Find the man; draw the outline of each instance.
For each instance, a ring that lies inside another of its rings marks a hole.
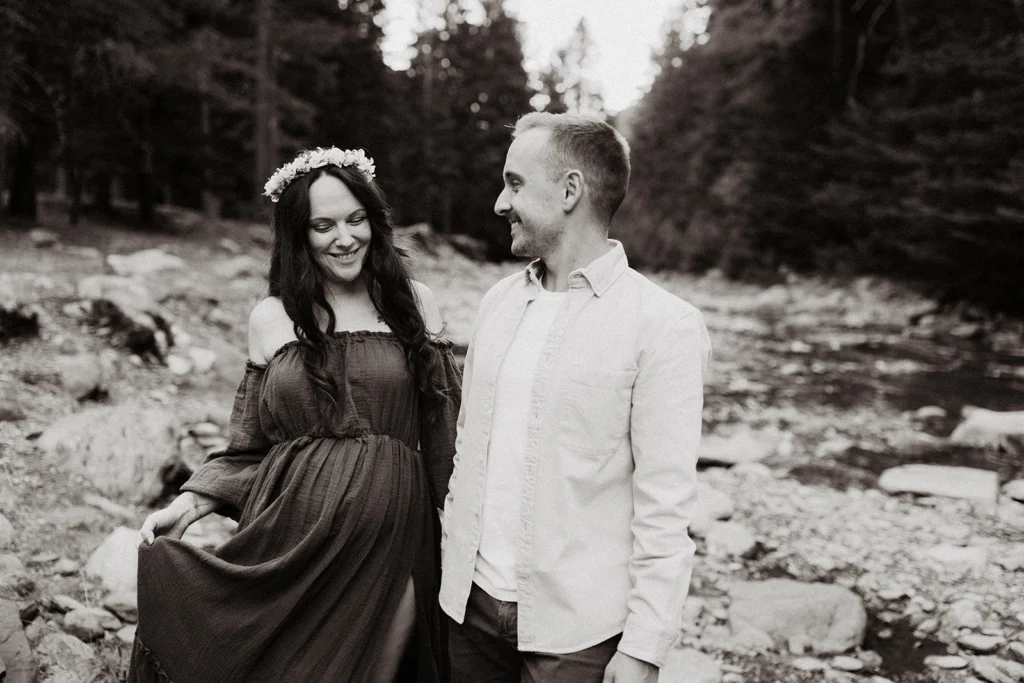
[[[441,606],[450,617],[450,648],[454,682],[653,683],[679,628],[695,548],[686,531],[696,504],[696,461],[701,428],[702,386],[711,347],[700,312],[629,268],[621,244],[607,238],[611,219],[625,196],[629,173],[628,146],[619,133],[603,122],[579,116],[532,113],[518,121],[504,167],[504,186],[494,210],[510,221],[513,254],[536,258],[525,270],[499,282],[484,296],[466,362],[455,466],[444,511]]]

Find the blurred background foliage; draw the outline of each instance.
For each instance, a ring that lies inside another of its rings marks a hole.
[[[632,143],[634,169],[629,197],[613,228],[636,265],[698,272],[719,269],[730,277],[774,281],[793,271],[832,274],[875,273],[917,282],[949,301],[968,299],[1002,311],[1024,311],[1024,0],[681,0],[676,18],[666,23],[664,45],[652,57],[656,74],[648,93],[633,107],[609,117]],[[408,70],[388,68],[381,50],[384,0],[167,0],[158,4],[111,0],[0,0],[0,182],[10,226],[32,225],[41,196],[62,200],[72,224],[85,214],[159,230],[161,204],[188,207],[214,217],[267,220],[268,204],[257,196],[271,170],[302,148],[319,145],[367,148],[402,225],[426,221],[439,233],[468,235],[481,241],[491,259],[508,258],[508,225],[492,214],[512,122],[533,107],[604,114],[600,90],[585,77],[590,41],[584,22],[542,73],[525,71],[519,24],[500,0],[448,0],[424,18]]]

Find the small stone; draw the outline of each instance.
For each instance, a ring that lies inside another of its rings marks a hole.
[[[977,676],[990,683],[1016,683],[1024,680],[1024,664],[991,656],[975,658],[972,663],[972,669]]]
[[[62,613],[65,613],[77,610],[87,610],[83,604],[67,595],[56,595],[50,600],[55,610]]]
[[[195,439],[202,448],[217,448],[219,449],[226,448],[228,441],[225,437],[217,435],[203,435],[195,437]]]
[[[810,648],[810,643],[809,638],[805,635],[793,635],[788,638],[787,643],[787,648],[790,654],[797,656],[800,656],[806,654]]]
[[[30,644],[35,644],[43,635],[46,629],[46,622],[42,617],[38,617],[24,628],[24,635]]]
[[[857,659],[862,662],[865,668],[869,671],[875,671],[881,668],[884,662],[882,656],[877,652],[870,650],[866,650],[858,653]]]
[[[915,411],[914,415],[916,419],[920,420],[939,419],[947,417],[947,411],[941,407],[937,406],[924,406]]]
[[[49,564],[58,560],[61,557],[55,553],[49,552],[40,552],[30,557],[27,562],[28,566]]]
[[[62,576],[70,576],[76,574],[80,571],[80,565],[76,562],[68,558],[61,558],[52,568],[53,572]]]
[[[940,626],[939,620],[934,618],[928,618],[920,623],[916,628],[916,632],[925,635],[933,634],[939,630]]]
[[[45,229],[36,227],[30,230],[28,235],[33,247],[43,249],[52,247],[58,244],[59,238],[57,234]]]
[[[854,672],[860,671],[865,668],[864,663],[859,659],[855,657],[845,656],[836,656],[829,662],[832,667],[843,671]]]
[[[87,609],[78,609],[68,612],[64,617],[63,628],[68,633],[80,639],[85,642],[88,642],[102,638],[104,634],[104,630],[97,616]]]
[[[1014,572],[1024,568],[1024,544],[1022,546],[1015,548],[1004,555],[995,559],[996,563],[1005,570],[1009,572]]]
[[[172,374],[181,376],[189,374],[192,370],[192,363],[182,357],[175,355],[169,355],[166,360],[167,367]]]
[[[1002,489],[1002,494],[1019,502],[1024,502],[1024,479],[1016,479],[1005,484]]]
[[[230,238],[225,237],[218,241],[218,247],[233,255],[239,255],[242,251],[242,247],[235,241]]]
[[[935,610],[937,606],[935,602],[932,600],[922,596],[916,596],[912,599],[912,603],[918,605],[923,612],[931,612]]]
[[[220,436],[222,431],[220,426],[212,422],[201,422],[189,426],[188,430],[194,437],[201,437]]]
[[[125,593],[113,594],[107,597],[102,604],[105,608],[126,622],[133,623],[137,622],[138,616],[138,604],[137,593]]]
[[[899,587],[895,587],[891,588],[885,589],[878,593],[878,597],[886,601],[895,601],[907,596],[907,592],[905,588]]]
[[[72,355],[63,355],[56,358],[55,363],[61,378],[61,384],[70,395],[81,402],[103,388],[104,374],[102,362],[98,355],[91,353],[79,353]]]
[[[967,634],[960,636],[957,640],[958,644],[962,647],[973,652],[984,654],[992,653],[1005,643],[1005,639],[998,636],[988,636],[980,634]]]
[[[983,624],[983,618],[978,610],[975,602],[967,599],[962,599],[951,604],[946,616],[946,620],[953,628],[976,629],[981,628]]]
[[[123,625],[120,620],[107,610],[101,608],[94,607],[86,609],[98,619],[102,628],[107,631],[118,631]]]
[[[752,531],[746,526],[736,522],[718,522],[711,524],[707,535],[709,555],[730,556],[740,557],[749,554],[756,546],[756,539]]]
[[[212,370],[217,360],[217,354],[211,350],[198,347],[190,347],[187,352],[188,356],[192,363],[194,371],[199,374],[204,374]]]
[[[828,665],[822,660],[810,657],[799,657],[790,662],[791,666],[802,671],[822,671],[827,669]]]
[[[117,631],[116,636],[122,642],[128,645],[132,645],[134,642],[137,626],[133,624],[131,625],[125,626]]]
[[[1024,643],[1020,642],[1011,642],[1007,647],[1007,649],[1012,656],[1018,661],[1024,664]]]
[[[966,668],[969,662],[962,657],[951,655],[933,655],[925,658],[925,664],[927,665],[946,670],[957,670]]]

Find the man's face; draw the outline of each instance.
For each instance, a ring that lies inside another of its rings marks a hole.
[[[561,243],[565,216],[561,206],[563,190],[560,178],[553,179],[551,170],[544,159],[551,133],[543,129],[531,129],[517,136],[513,141],[508,151],[503,173],[504,187],[495,204],[494,211],[510,221],[512,241],[511,251],[515,256],[543,258],[553,253]]]

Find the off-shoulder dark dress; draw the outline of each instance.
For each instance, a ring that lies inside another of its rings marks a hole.
[[[239,519],[237,535],[213,553],[162,536],[139,548],[139,622],[127,680],[132,683],[318,682],[357,682],[369,680],[410,575],[415,583],[416,630],[401,678],[419,683],[448,681],[447,649],[437,600],[440,565],[438,508],[442,508],[453,463],[456,420],[462,393],[459,371],[449,347],[441,344],[444,361],[438,369],[450,399],[429,411],[417,392],[400,342],[391,332],[337,332],[330,341],[327,364],[338,386],[339,423],[324,429],[297,341],[285,345],[266,366],[248,365],[235,397],[228,450],[211,456],[182,488],[223,501],[221,512]]]

